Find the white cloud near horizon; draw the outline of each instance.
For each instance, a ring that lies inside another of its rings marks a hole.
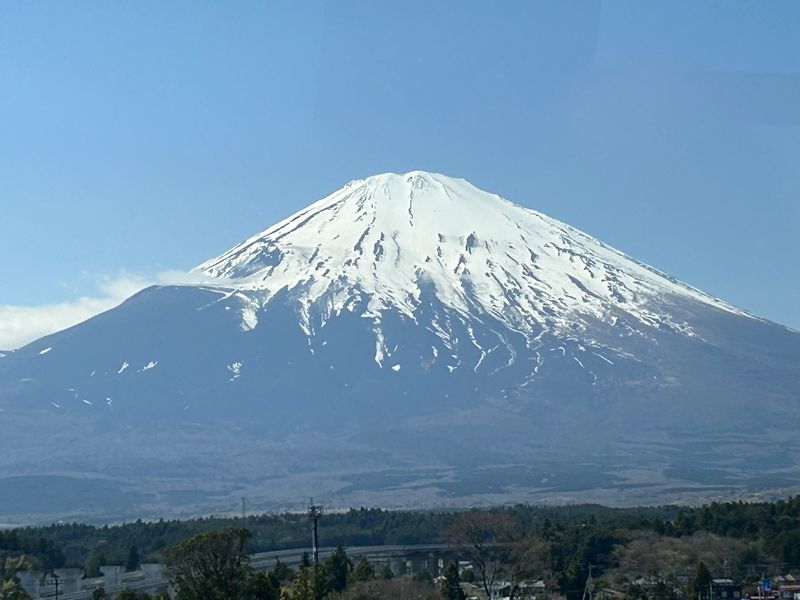
[[[5,305],[0,304],[0,350],[11,350],[16,349],[44,336],[70,327],[117,306],[139,291],[154,284],[184,284],[211,283],[208,278],[195,273],[176,271],[165,271],[152,276],[125,274],[113,277],[104,276],[98,279],[93,286],[97,293],[82,295],[76,298],[57,303],[35,306]],[[221,280],[214,280],[215,284],[220,284]]]

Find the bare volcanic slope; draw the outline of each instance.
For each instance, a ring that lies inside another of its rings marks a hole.
[[[76,471],[110,489],[136,492],[134,504],[139,511],[218,510],[245,493],[267,507],[286,507],[308,495],[327,495],[331,503],[465,504],[476,501],[591,499],[619,502],[724,496],[791,489],[800,479],[793,455],[800,440],[787,423],[796,413],[800,383],[800,333],[760,319],[639,262],[568,225],[478,189],[465,181],[425,172],[380,175],[354,182],[194,269],[202,285],[150,287],[111,311],[0,357],[0,433],[4,447],[0,474],[21,487],[19,474],[70,479]],[[20,511],[0,500],[0,515]],[[56,501],[54,512],[79,509]]]

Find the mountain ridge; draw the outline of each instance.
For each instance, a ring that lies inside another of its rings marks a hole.
[[[575,324],[574,314],[605,318],[609,305],[621,308],[641,321],[658,322],[663,316],[649,312],[640,297],[668,294],[687,296],[737,314],[756,317],[650,267],[566,224],[474,187],[468,182],[421,171],[400,174],[389,173],[349,182],[342,188],[193,269],[210,277],[221,277],[240,289],[261,292],[254,306],[243,315],[243,328],[253,327],[254,313],[276,290],[301,288],[298,300],[308,305],[326,301],[323,312],[340,311],[362,291],[371,299],[365,316],[373,317],[378,325],[381,312],[389,306],[411,317],[419,300],[420,280],[430,281],[439,300],[463,314],[479,312],[499,318],[507,326],[525,331],[531,339],[541,331],[538,326],[548,323],[557,328]],[[303,326],[310,330],[315,326],[306,318]],[[484,278],[470,272],[483,270]],[[353,291],[349,295],[341,290],[347,286]],[[686,324],[664,324],[678,328]],[[447,214],[448,223],[438,219]]]
[[[90,484],[114,501],[114,510],[142,515],[215,510],[245,494],[265,508],[294,508],[292,501],[314,495],[331,505],[458,506],[489,502],[561,502],[587,498],[615,504],[725,498],[800,489],[799,443],[790,426],[800,397],[800,334],[754,316],[668,276],[563,223],[444,175],[413,172],[357,180],[195,268],[201,284],[154,286],[84,323],[41,339],[0,359],[0,441],[0,483],[27,490],[15,474],[52,478],[74,492]],[[75,514],[76,502],[55,500],[47,515]],[[0,515],[26,515],[26,502],[0,503]],[[135,490],[129,507],[117,501]]]

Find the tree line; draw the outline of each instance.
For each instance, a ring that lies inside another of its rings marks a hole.
[[[57,566],[67,565],[92,570],[99,564],[126,564],[131,548],[136,548],[143,562],[159,560],[165,549],[200,533],[234,527],[243,527],[253,532],[249,544],[256,552],[306,547],[308,543],[307,517],[303,513],[267,514],[243,518],[213,517],[184,520],[137,521],[125,524],[96,526],[78,523],[63,523],[12,530],[19,537],[34,541],[47,540],[63,557]],[[323,521],[323,542],[328,546],[409,545],[444,542],[444,534],[460,511],[399,511],[370,508],[358,508],[339,513],[326,514]],[[617,509],[588,504],[579,506],[555,507],[518,506],[496,510],[511,513],[525,530],[547,520],[556,524],[566,524],[585,521],[590,515],[599,523],[615,523],[645,519],[673,519],[679,512],[678,507],[638,508]],[[43,558],[45,553],[24,551]],[[0,536],[0,552],[4,550]]]
[[[515,584],[531,578],[544,580],[550,590],[558,590],[570,599],[581,597],[589,580],[596,589],[623,590],[628,597],[664,600],[688,596],[710,574],[752,583],[764,575],[800,569],[800,496],[774,502],[725,502],[690,508],[673,506],[619,509],[590,505],[549,508],[524,506],[452,512],[358,509],[325,515],[320,531],[326,546],[368,545],[446,543],[457,546],[474,567],[467,573],[455,573],[487,591],[497,580]],[[115,526],[64,524],[0,532],[0,564],[6,581],[21,567],[48,569],[66,565],[84,567],[88,576],[94,574],[101,564],[124,564],[132,571],[144,560],[170,562],[175,556],[176,549],[222,531],[248,532],[241,545],[244,553],[309,546],[306,515],[286,514],[255,516],[245,519],[208,518],[185,521],[138,522]],[[341,565],[327,564],[301,567],[300,575],[283,570],[274,574],[283,591],[309,589],[324,589],[326,594],[343,594]],[[426,586],[427,582],[368,572],[369,565],[349,563],[339,553],[336,560],[348,563],[346,581],[365,593],[390,586]],[[275,581],[253,576],[252,584],[263,590],[275,588]],[[635,582],[644,578],[654,582],[652,589]]]
[[[457,569],[452,564],[438,590],[434,585],[431,577],[427,572],[419,573],[414,577],[396,577],[387,564],[377,571],[365,558],[354,564],[344,548],[339,546],[323,563],[312,563],[307,553],[303,554],[300,564],[295,571],[279,561],[267,572],[257,572],[251,567],[248,546],[253,534],[246,528],[232,527],[223,530],[202,533],[167,550],[164,557],[167,575],[177,590],[176,600],[375,600],[387,598],[425,600],[466,600],[460,587]]]

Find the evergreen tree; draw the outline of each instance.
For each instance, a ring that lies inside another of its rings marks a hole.
[[[248,598],[251,600],[280,600],[281,585],[275,574],[271,572],[268,574],[262,573],[258,573],[251,578],[248,583],[249,593]]]
[[[284,563],[278,559],[272,569],[271,572],[276,578],[279,583],[291,582],[294,576],[293,570]]]
[[[314,600],[313,585],[310,575],[310,567],[301,567],[295,574],[291,589],[291,600]]]
[[[353,566],[343,547],[339,546],[325,563],[325,567],[329,575],[329,584],[331,589],[337,592],[343,591],[348,586],[348,577]]]
[[[135,571],[139,569],[140,565],[140,557],[136,546],[131,546],[129,550],[128,555],[126,562],[126,571]]]
[[[416,581],[420,583],[431,585],[433,584],[433,580],[430,574],[427,570],[422,570],[415,574],[413,578]]]
[[[105,554],[101,552],[93,552],[90,555],[85,568],[86,577],[93,578],[103,576],[100,567],[108,564]]]
[[[327,571],[322,565],[314,565],[312,568],[312,577],[314,596],[314,600],[322,600],[327,597],[331,590],[330,585],[330,579]]]
[[[107,600],[108,596],[103,587],[99,587],[92,592],[92,600]]]
[[[689,594],[690,600],[696,600],[699,598],[709,598],[709,589],[712,579],[711,573],[705,563],[699,562],[696,568],[690,583]]]
[[[375,577],[375,573],[374,569],[367,559],[363,555],[359,562],[355,566],[351,574],[351,578],[353,582],[364,582],[374,578]]]
[[[444,578],[441,585],[441,594],[444,600],[466,600],[466,596],[462,588],[457,567],[454,563],[450,563],[445,571]]]
[[[321,600],[327,596],[330,591],[328,579],[328,574],[323,566],[317,565],[311,565],[306,567],[298,569],[294,579],[291,591],[291,596],[292,600]]]
[[[378,573],[378,577],[385,580],[392,579],[394,576],[391,566],[387,563],[382,567]]]
[[[655,589],[653,595],[653,600],[672,600],[674,596],[673,589],[663,581],[658,581]]]

